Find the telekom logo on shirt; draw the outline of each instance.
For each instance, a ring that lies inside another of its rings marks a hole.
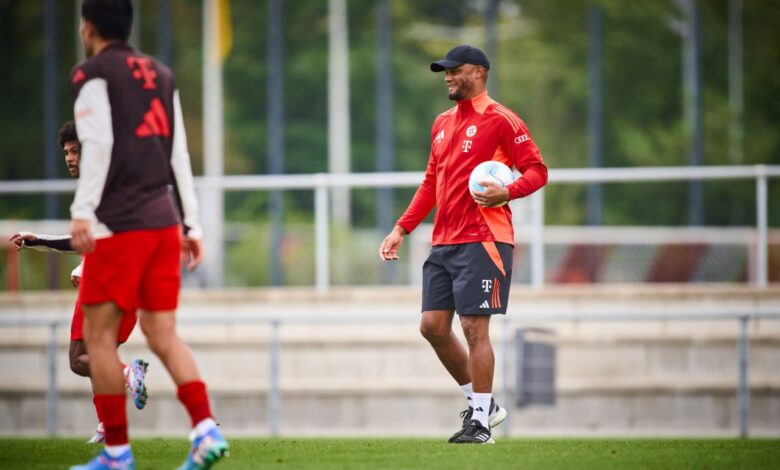
[[[133,78],[143,80],[143,89],[156,89],[156,85],[154,81],[157,76],[156,71],[152,68],[152,64],[150,59],[143,57],[128,57],[126,60],[128,66],[132,71]]]

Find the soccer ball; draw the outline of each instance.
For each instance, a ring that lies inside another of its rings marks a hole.
[[[482,182],[492,182],[500,186],[506,186],[510,184],[514,181],[514,175],[512,170],[506,165],[499,161],[490,160],[481,163],[472,170],[469,180],[469,190],[472,196],[474,192],[480,192],[485,190],[485,187],[480,184]]]

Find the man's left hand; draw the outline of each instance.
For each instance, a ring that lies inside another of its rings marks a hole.
[[[486,188],[481,192],[474,192],[473,195],[474,200],[479,204],[485,207],[495,207],[503,204],[509,201],[509,190],[505,187],[499,185],[493,182],[480,182],[479,184]]]
[[[71,226],[71,245],[73,249],[82,254],[91,253],[95,247],[95,240],[91,231],[91,221],[87,219],[73,219]]]

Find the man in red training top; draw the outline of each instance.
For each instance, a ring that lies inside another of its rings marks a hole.
[[[443,72],[449,98],[458,104],[436,117],[431,132],[432,144],[424,179],[403,215],[380,245],[379,255],[382,260],[396,260],[404,238],[436,207],[431,252],[423,267],[423,285],[421,333],[429,341],[441,362],[460,387],[466,397],[469,407],[461,413],[463,427],[450,438],[451,443],[493,443],[491,429],[506,418],[506,410],[498,406],[492,398],[494,356],[489,337],[489,325],[492,314],[506,314],[511,275],[514,237],[511,212],[506,202],[532,194],[547,183],[547,170],[540,153],[524,123],[514,112],[487,96],[486,86],[490,63],[483,51],[468,45],[460,45],[449,51],[444,59],[431,63],[432,72]],[[520,171],[523,175],[507,187],[485,182],[485,190],[471,195],[468,186],[469,174],[478,164],[490,160],[497,160]],[[451,324],[457,311],[468,348],[468,352],[453,333]]]

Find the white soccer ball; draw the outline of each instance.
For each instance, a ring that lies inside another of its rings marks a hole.
[[[476,192],[481,192],[485,190],[484,186],[479,183],[483,182],[492,182],[500,186],[504,187],[510,184],[514,181],[514,172],[506,165],[499,161],[490,160],[481,163],[472,170],[469,180],[469,190],[472,195]]]

